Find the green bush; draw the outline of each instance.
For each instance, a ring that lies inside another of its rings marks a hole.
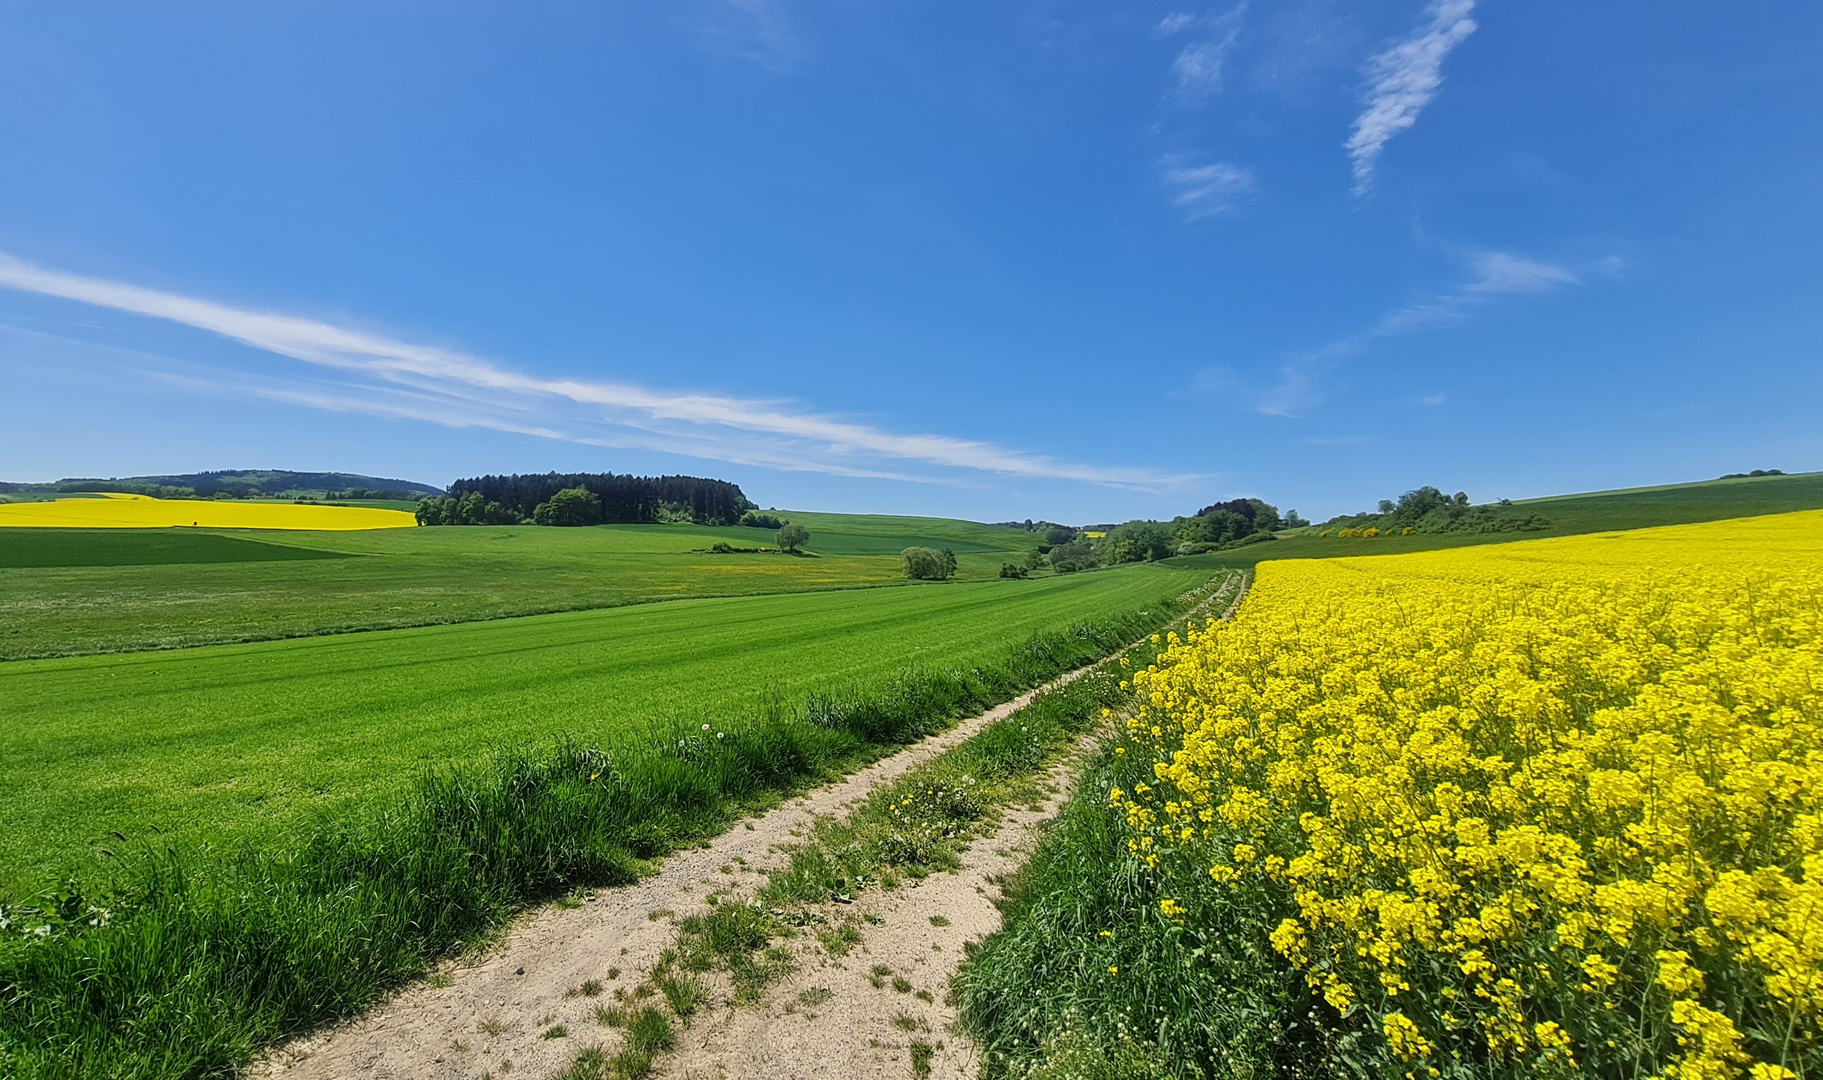
[[[1070,543],[1053,547],[1049,554],[1051,564],[1059,573],[1067,573],[1096,566],[1097,558],[1091,546],[1085,543]]]
[[[576,487],[561,490],[552,496],[550,500],[538,505],[533,514],[533,522],[538,525],[576,527],[600,524],[603,520],[602,504],[599,496],[585,488]]]
[[[901,552],[905,577],[917,580],[945,580],[953,575],[957,566],[954,554],[947,549],[940,550],[923,547],[908,547]]]
[[[517,524],[522,520],[519,514],[504,507],[499,502],[486,500],[478,491],[460,497],[452,496],[432,497],[421,500],[414,513],[421,525],[496,525]]]
[[[786,524],[778,530],[776,537],[776,543],[781,550],[794,552],[800,547],[808,542],[810,535],[806,527],[799,524]]]

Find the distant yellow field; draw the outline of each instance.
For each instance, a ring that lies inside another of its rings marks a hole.
[[[297,504],[157,499],[135,495],[110,494],[103,498],[73,498],[50,501],[0,505],[0,527],[117,528],[153,528],[183,526],[222,528],[306,530],[355,530],[413,527],[417,524],[413,514],[385,509]]]

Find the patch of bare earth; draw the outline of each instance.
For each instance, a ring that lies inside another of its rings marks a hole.
[[[859,921],[862,939],[843,956],[831,955],[812,933],[786,943],[797,960],[792,975],[769,988],[759,1003],[704,1012],[679,1033],[677,1050],[660,1058],[651,1075],[682,1080],[852,1078],[973,1077],[979,1060],[972,1042],[956,1032],[957,1012],[946,1000],[949,984],[964,956],[964,946],[1000,930],[1002,919],[996,904],[1000,882],[1024,863],[1040,826],[1056,814],[1077,762],[1068,761],[1050,770],[1041,804],[1005,809],[997,832],[969,845],[960,871],[938,874],[888,890],[871,889],[856,896],[853,904],[829,904],[820,911],[832,924],[851,918]]]

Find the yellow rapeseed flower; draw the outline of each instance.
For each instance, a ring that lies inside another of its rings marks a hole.
[[[1815,512],[1413,554],[1262,563],[1248,601],[1232,621],[1191,629],[1130,680],[1141,699],[1128,731],[1153,754],[1153,783],[1116,793],[1136,858],[1206,890],[1266,884],[1295,917],[1273,916],[1271,943],[1339,1013],[1360,1005],[1381,1016],[1385,1050],[1408,1062],[1446,1046],[1535,1069],[1655,1059],[1636,1031],[1672,1031],[1676,1057],[1658,1062],[1668,1077],[1791,1076],[1798,1051],[1823,1041],[1823,513]]]
[[[148,528],[193,527],[235,529],[323,530],[337,531],[416,527],[416,518],[408,512],[378,508],[233,500],[174,500],[132,495],[111,494],[104,497],[75,497],[36,502],[0,504],[0,527],[113,528]]]

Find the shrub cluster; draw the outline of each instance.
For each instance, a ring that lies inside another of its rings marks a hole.
[[[518,513],[510,510],[496,500],[488,500],[480,492],[472,492],[460,497],[452,495],[422,499],[414,511],[420,526],[461,525],[501,525],[518,524],[527,519]]]
[[[946,580],[954,574],[957,568],[957,561],[953,552],[948,549],[936,549],[915,546],[903,549],[902,556],[905,577],[915,580]]]
[[[587,526],[599,524],[603,521],[603,512],[600,497],[583,486],[560,490],[547,501],[538,505],[531,516],[535,524],[547,526]]]
[[[1551,528],[1551,522],[1540,515],[1516,511],[1507,499],[1494,504],[1471,505],[1468,495],[1460,491],[1450,496],[1433,486],[1423,486],[1400,495],[1397,500],[1381,500],[1378,512],[1339,516],[1324,523],[1326,527],[1319,535],[1343,538],[1446,533],[1492,533],[1540,531]]]

